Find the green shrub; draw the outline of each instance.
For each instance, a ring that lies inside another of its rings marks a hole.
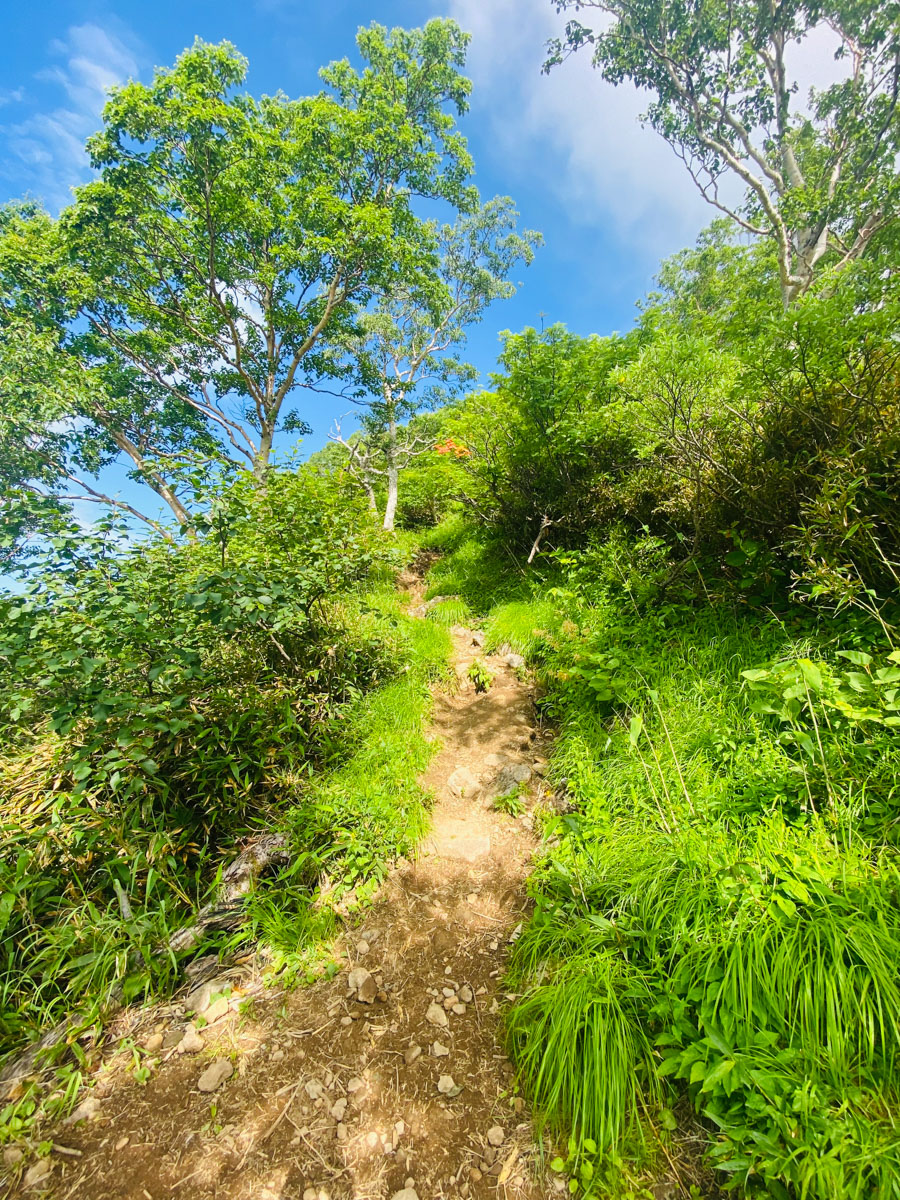
[[[317,788],[360,731],[351,728],[363,698],[392,687],[425,689],[423,670],[410,671],[411,659],[437,661],[444,635],[430,624],[420,636],[429,649],[417,651],[391,585],[368,589],[401,561],[393,544],[327,480],[303,473],[271,477],[264,491],[238,484],[216,502],[204,535],[184,546],[153,540],[132,552],[122,548],[115,527],[56,543],[48,563],[23,593],[4,595],[0,653],[0,709],[5,725],[0,752],[0,837],[0,1039],[10,1050],[41,1024],[87,996],[98,1010],[113,983],[124,980],[126,995],[167,985],[176,977],[176,962],[157,949],[203,898],[238,837],[269,826],[316,781]],[[413,800],[392,810],[370,788],[355,803],[381,805],[392,826],[366,834],[362,807],[356,816],[358,841],[372,862],[413,841],[422,822]],[[319,847],[348,840],[339,815],[323,806],[317,817]],[[396,702],[413,725],[424,709],[404,693]]]

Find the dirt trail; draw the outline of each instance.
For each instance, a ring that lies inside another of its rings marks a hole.
[[[537,1173],[531,1125],[522,1101],[513,1094],[512,1072],[500,1038],[501,982],[510,941],[526,912],[524,885],[535,844],[530,813],[541,785],[536,773],[523,789],[525,811],[514,816],[485,807],[499,772],[506,782],[542,765],[543,736],[535,727],[530,690],[503,656],[484,657],[477,632],[453,629],[459,690],[437,692],[432,733],[441,745],[423,781],[436,795],[432,830],[415,863],[398,863],[358,929],[345,931],[334,950],[342,969],[334,979],[284,993],[262,989],[248,968],[227,972],[232,994],[212,1003],[195,1033],[182,1003],[131,1016],[135,1044],[150,1049],[151,1077],[141,1086],[130,1075],[131,1054],[117,1053],[91,1094],[92,1116],[54,1132],[53,1172],[22,1196],[47,1193],[62,1200],[184,1200],[368,1200],[505,1197],[532,1200],[553,1190]],[[491,689],[479,695],[465,674],[476,655],[496,674]],[[216,1061],[229,1077],[212,1092],[198,1090],[202,1075]],[[194,1012],[222,988],[222,979],[188,1002]]]

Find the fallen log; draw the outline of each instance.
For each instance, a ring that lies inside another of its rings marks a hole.
[[[213,901],[199,910],[193,923],[177,931],[159,950],[164,953],[178,955],[187,953],[197,945],[207,931],[235,928],[241,921],[244,900],[261,874],[272,866],[284,866],[290,861],[285,838],[278,834],[266,834],[254,840],[224,869]],[[67,1016],[19,1055],[5,1064],[0,1071],[0,1084],[8,1093],[16,1084],[39,1070],[41,1057],[65,1041],[74,1040],[98,1018],[81,1012]],[[123,1006],[123,986],[120,982],[110,991],[103,1014],[108,1017]]]

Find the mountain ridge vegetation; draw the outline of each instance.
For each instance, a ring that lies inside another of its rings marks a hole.
[[[557,324],[504,333],[497,371],[480,391],[460,352],[467,333],[540,246],[507,197],[481,204],[458,119],[466,112],[465,34],[450,20],[409,31],[370,26],[358,35],[363,68],[332,63],[315,98],[251,97],[239,91],[247,65],[233,46],[196,44],[152,81],[115,90],[90,150],[98,173],[57,220],[27,202],[0,212],[0,477],[4,565],[17,584],[0,593],[0,1036],[10,1057],[87,996],[83,1028],[99,1021],[114,991],[131,1000],[173,987],[183,962],[159,950],[211,894],[227,858],[261,830],[283,831],[290,863],[256,884],[239,926],[206,940],[207,953],[261,939],[285,980],[315,975],[315,947],[339,917],[321,914],[321,894],[366,903],[394,857],[412,854],[428,823],[422,788],[430,685],[447,676],[447,623],[480,620],[487,650],[522,654],[540,682],[542,714],[556,729],[531,916],[511,954],[508,1048],[539,1121],[566,1150],[550,1163],[574,1194],[648,1196],[657,1157],[675,1155],[688,1118],[703,1136],[706,1172],[689,1186],[820,1200],[900,1196],[899,803],[900,439],[897,238],[900,49],[895,5],[674,5],[664,0],[569,5],[556,8],[601,9],[613,20],[600,34],[574,20],[547,65],[590,43],[604,75],[651,89],[651,124],[674,144],[712,202],[727,169],[746,183],[747,196],[666,263],[627,334],[579,336]],[[297,465],[272,457],[276,435],[303,432],[300,385],[333,391],[365,407],[361,427]],[[842,42],[850,74],[795,112],[783,51],[826,21]],[[446,598],[429,621],[413,621],[396,598],[394,577],[420,551],[429,551],[428,596]],[[55,1112],[69,1105],[89,1055],[74,1036],[57,1048]],[[2,1111],[0,1139],[21,1137],[43,1101],[35,1078]],[[127,499],[104,491],[103,470],[125,460],[135,487]],[[160,521],[137,506],[146,487],[171,511]],[[90,526],[74,517],[79,498],[105,511]]]

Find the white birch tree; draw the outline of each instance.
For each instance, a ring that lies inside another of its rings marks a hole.
[[[439,266],[436,277],[422,286],[412,285],[385,295],[363,321],[363,343],[354,350],[369,386],[359,434],[345,439],[338,424],[331,437],[346,449],[348,469],[366,493],[371,507],[376,507],[376,485],[383,483],[385,495],[383,529],[394,530],[401,473],[418,457],[433,449],[434,438],[427,422],[412,420],[447,402],[478,376],[476,370],[458,356],[468,328],[480,321],[492,301],[511,297],[517,288],[509,276],[519,264],[528,265],[541,238],[535,231],[516,232],[517,215],[510,197],[496,197],[470,215],[461,216],[453,225],[434,226],[434,246]]]

